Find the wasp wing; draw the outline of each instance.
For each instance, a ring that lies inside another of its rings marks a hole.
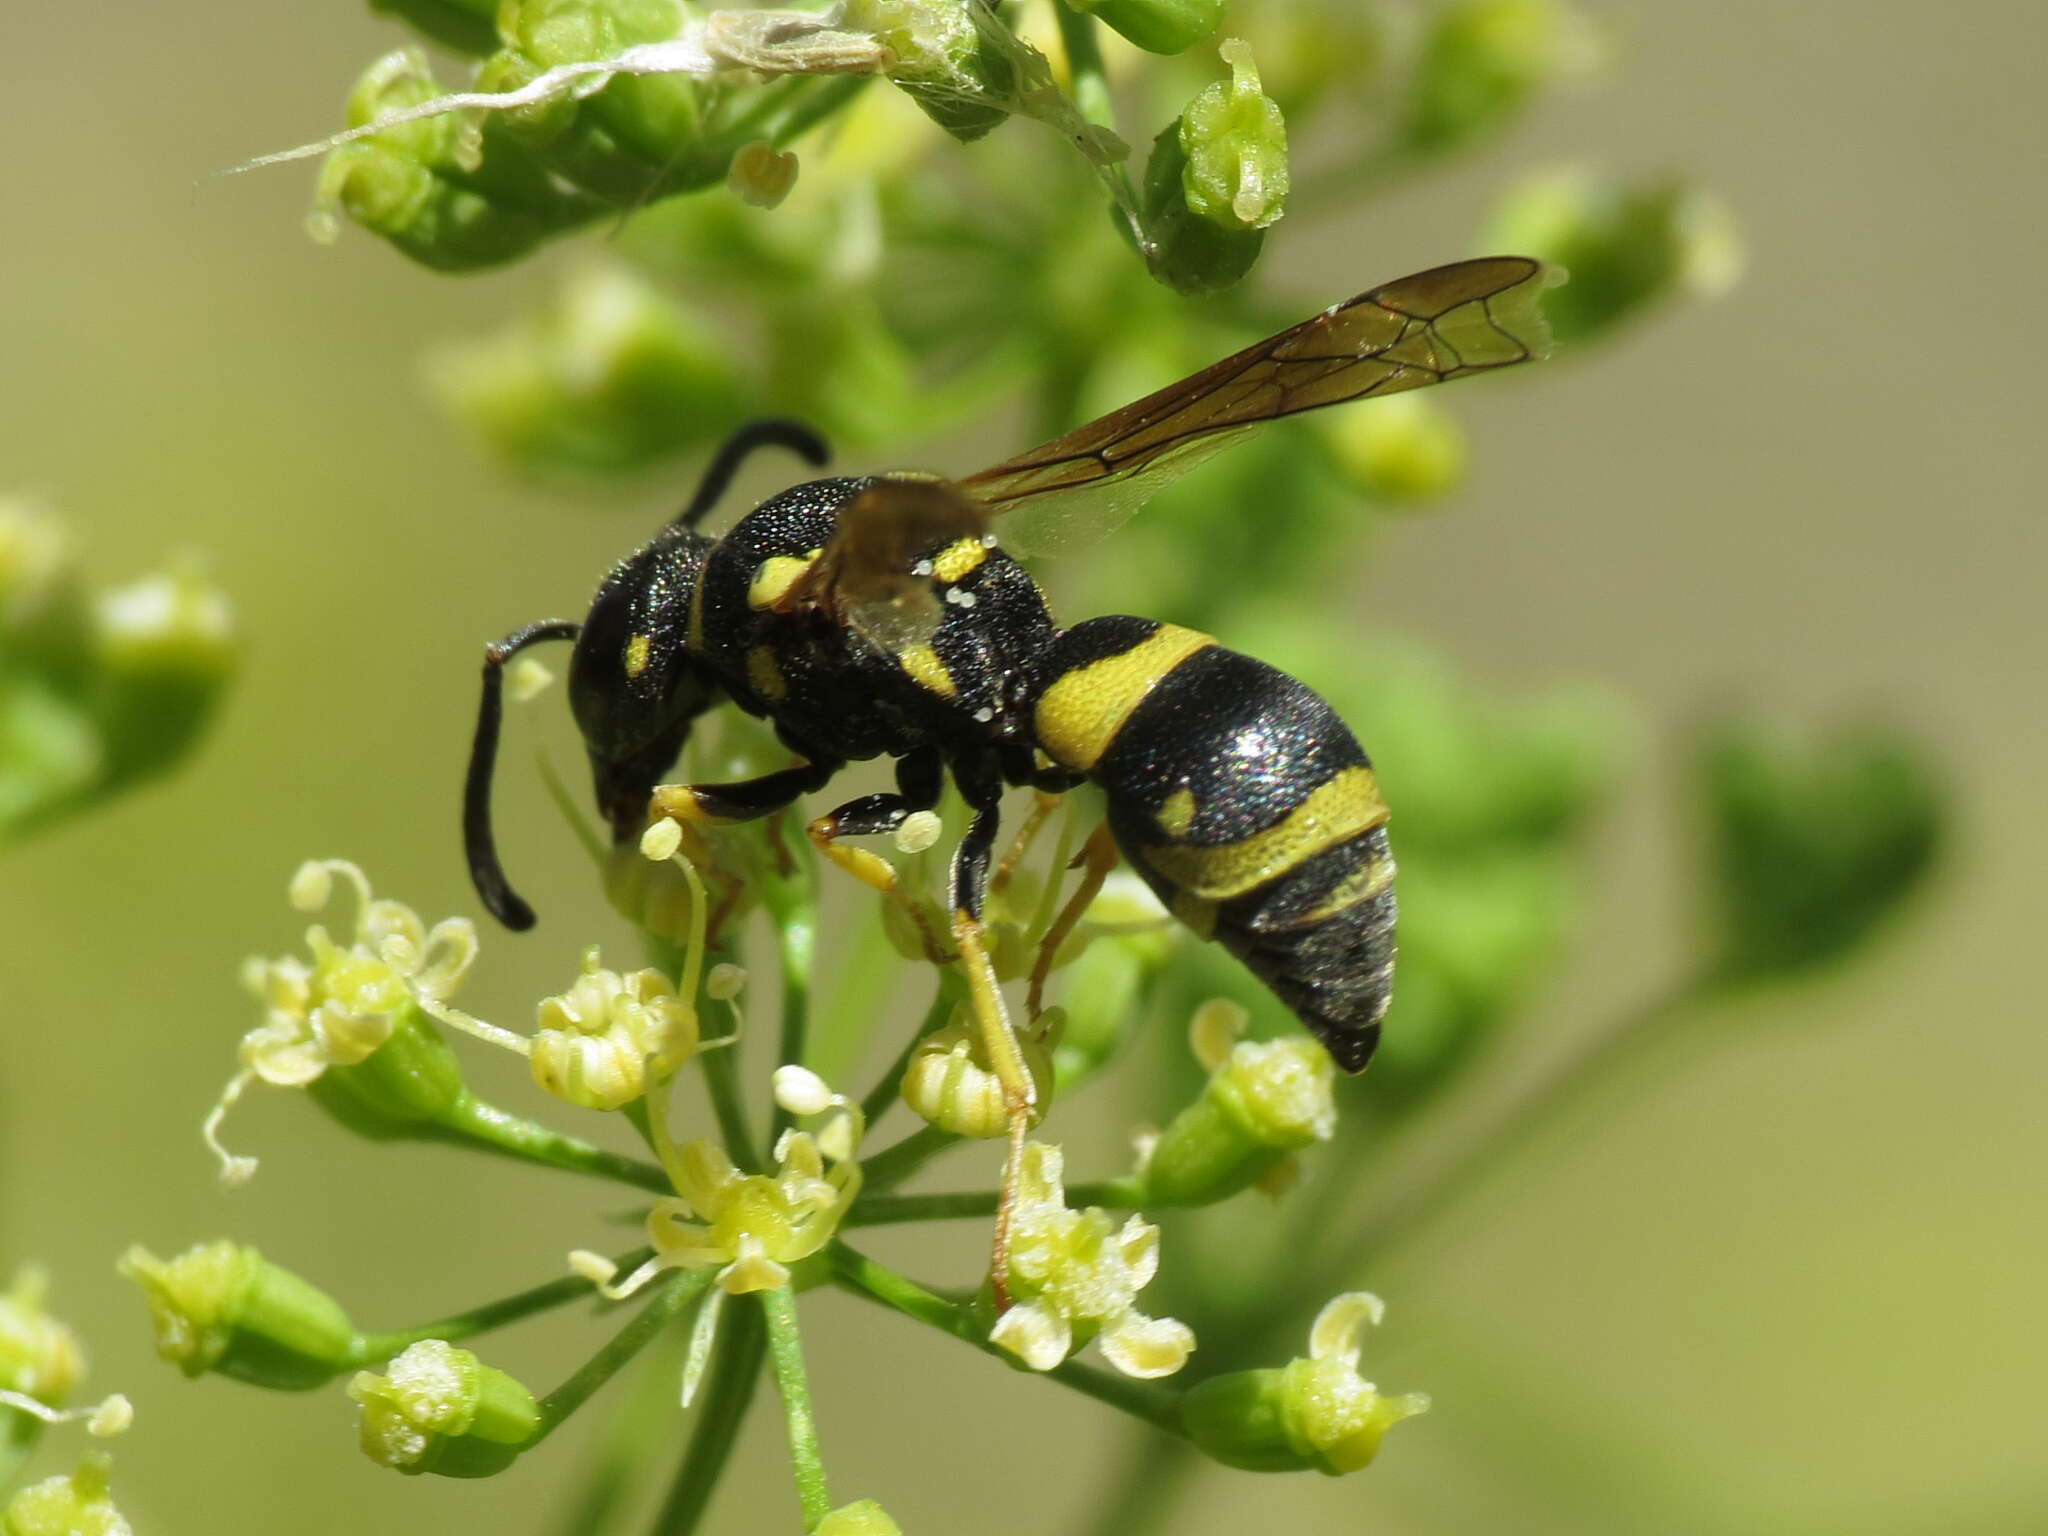
[[[874,478],[839,511],[834,532],[808,570],[775,605],[784,612],[813,607],[852,629],[879,649],[893,655],[930,641],[945,613],[933,577],[933,559],[948,546],[963,539],[989,540],[989,512],[950,481],[928,476],[893,475]]]
[[[1343,402],[1423,387],[1547,356],[1550,338],[1539,305],[1541,292],[1565,280],[1562,270],[1525,257],[1490,257],[1455,263],[1394,281],[1353,298],[1081,428],[961,481],[961,488],[1002,517],[1003,543],[1023,553],[1047,553],[1111,530],[1171,481],[1272,419]]]

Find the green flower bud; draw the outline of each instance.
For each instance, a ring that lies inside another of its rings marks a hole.
[[[752,412],[752,395],[728,360],[728,349],[692,312],[620,262],[589,265],[572,274],[548,305],[499,333],[442,347],[428,360],[429,381],[443,405],[505,459],[533,471],[607,475],[634,469],[722,437]]]
[[[1178,54],[1214,33],[1222,21],[1226,0],[1063,0],[1071,9],[1095,16],[1139,48],[1158,54]]]
[[[901,1529],[876,1501],[862,1500],[835,1509],[826,1514],[815,1529],[814,1536],[902,1536]]]
[[[1195,1443],[1213,1458],[1228,1465],[1254,1471],[1318,1470],[1332,1476],[1360,1470],[1372,1461],[1387,1430],[1400,1421],[1426,1411],[1430,1402],[1423,1393],[1386,1397],[1359,1375],[1356,1335],[1367,1322],[1377,1322],[1383,1307],[1369,1292],[1341,1294],[1325,1307],[1311,1331],[1311,1354],[1280,1368],[1229,1373],[1198,1384],[1182,1400],[1182,1422]]]
[[[43,1308],[47,1280],[39,1270],[23,1268],[0,1300],[0,1388],[32,1398],[51,1408],[59,1408],[85,1372],[84,1353],[73,1331]],[[26,1447],[39,1437],[43,1422],[27,1413],[16,1413],[0,1407],[0,1459],[5,1459],[6,1446]]]
[[[474,55],[488,54],[499,45],[494,21],[498,8],[497,0],[370,0],[371,10],[400,19],[428,39],[455,50]]]
[[[957,1008],[951,1021],[919,1042],[901,1080],[902,1099],[912,1111],[936,1127],[962,1137],[985,1139],[1006,1134],[1007,1114],[1002,1085],[988,1061],[964,1003]],[[1019,1036],[1018,1049],[1036,1090],[1037,1107],[1033,1123],[1042,1117],[1049,1103],[1050,1060],[1043,1045],[1028,1036]]]
[[[1251,271],[1266,238],[1262,229],[1223,226],[1192,211],[1187,201],[1186,176],[1190,161],[1182,142],[1182,120],[1175,120],[1156,138],[1148,161],[1140,199],[1143,252],[1149,270],[1156,279],[1184,295],[1200,295],[1232,286]]]
[[[91,669],[90,620],[64,524],[50,511],[31,501],[0,497],[0,673],[39,674],[56,690],[73,695],[83,688]]]
[[[970,8],[956,0],[847,0],[841,25],[871,35],[893,57],[886,74],[933,122],[962,143],[980,139],[1011,114],[1022,86],[1016,62],[992,30],[983,30]]]
[[[1945,841],[1946,825],[1935,776],[1916,745],[1881,727],[1845,730],[1812,745],[1793,746],[1754,725],[1731,722],[1718,727],[1700,746],[1698,766],[1714,890],[1715,974],[1734,983],[1788,976],[1839,959],[1865,942],[1925,885]]]
[[[132,1536],[132,1527],[110,1500],[108,1482],[111,1460],[104,1452],[94,1452],[85,1457],[73,1474],[49,1478],[19,1491],[0,1513],[0,1536]]]
[[[1377,501],[1402,506],[1416,506],[1440,499],[1461,487],[1466,467],[1465,437],[1455,418],[1423,391],[1389,395],[1365,409],[1326,412],[1314,419],[1339,473],[1352,488]]]
[[[1153,1145],[1143,1172],[1145,1205],[1192,1206],[1220,1201],[1256,1182],[1292,1152],[1329,1138],[1335,1129],[1334,1068],[1326,1051],[1310,1038],[1292,1035],[1268,1041],[1238,1041],[1214,1067],[1202,1093],[1176,1116]]]
[[[142,1288],[150,1311],[158,1354],[193,1378],[209,1371],[260,1386],[284,1390],[305,1390],[321,1386],[354,1364],[354,1328],[337,1302],[296,1275],[264,1260],[258,1250],[223,1239],[195,1246],[172,1260],[162,1262],[140,1246],[131,1247],[118,1262],[119,1272]]]
[[[224,593],[189,567],[151,576],[101,595],[93,613],[102,686],[96,703],[105,755],[103,784],[108,788],[163,773],[187,752],[209,722],[235,662],[236,648],[232,611]]]
[[[1585,69],[1598,57],[1601,42],[1589,22],[1562,0],[1460,0],[1435,11],[1422,46],[1400,137],[1411,153],[1444,154],[1505,126],[1539,88],[1562,76]]]
[[[322,167],[310,226],[316,238],[331,239],[337,212],[379,235],[424,265],[441,270],[465,270],[501,264],[527,254],[553,234],[598,216],[609,207],[601,198],[576,190],[528,158],[485,151],[496,127],[445,114],[393,126],[333,150]],[[443,94],[418,49],[399,49],[374,62],[349,97],[348,126],[365,126],[389,111],[419,105]]]
[[[331,1065],[305,1087],[309,1096],[336,1120],[355,1133],[374,1140],[404,1138],[441,1123],[468,1094],[458,1059],[430,1019],[414,1004],[406,1003],[395,1011],[389,1036],[367,1058],[352,1064]]]
[[[425,1340],[411,1346],[389,1364],[385,1375],[360,1371],[346,1389],[360,1408],[360,1445],[374,1462],[412,1476],[428,1472],[451,1477],[491,1476],[509,1466],[540,1425],[540,1410],[531,1392],[510,1375],[482,1364],[476,1355],[440,1340]]]
[[[1488,238],[1568,267],[1572,283],[1547,295],[1545,308],[1559,343],[1596,339],[1665,298],[1719,296],[1738,279],[1743,263],[1742,244],[1731,213],[1717,198],[1673,178],[1628,185],[1576,168],[1564,168],[1531,178],[1509,195],[1493,218]]]
[[[1263,230],[1281,218],[1289,185],[1286,126],[1278,104],[1264,94],[1249,44],[1238,38],[1226,39],[1218,49],[1233,74],[1230,82],[1210,84],[1189,104],[1179,124],[1179,143],[1188,160],[1181,174],[1186,205],[1191,212],[1229,231]]]

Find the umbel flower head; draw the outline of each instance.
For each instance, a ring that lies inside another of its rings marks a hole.
[[[655,1255],[618,1285],[612,1285],[608,1262],[593,1254],[572,1254],[572,1264],[616,1297],[631,1293],[663,1270],[717,1268],[716,1283],[730,1294],[777,1289],[790,1281],[789,1267],[823,1249],[860,1189],[860,1168],[854,1158],[862,1128],[859,1109],[802,1068],[784,1067],[777,1072],[777,1097],[791,1112],[829,1116],[818,1133],[790,1129],[777,1142],[774,1174],[743,1174],[718,1144],[706,1138],[687,1143],[666,1160],[677,1195],[656,1200],[645,1225]]]
[[[248,958],[242,968],[242,982],[264,1008],[263,1022],[243,1036],[239,1051],[243,1065],[204,1124],[204,1135],[220,1160],[222,1179],[231,1185],[243,1183],[256,1171],[256,1159],[229,1154],[217,1138],[220,1123],[246,1086],[256,1078],[280,1087],[304,1088],[318,1081],[330,1068],[358,1066],[385,1046],[413,1010],[470,1027],[445,1001],[462,985],[479,948],[473,923],[450,917],[428,929],[413,908],[375,896],[362,870],[345,860],[320,860],[302,864],[287,888],[293,906],[303,912],[319,911],[330,901],[337,875],[355,891],[357,911],[349,942],[343,946],[319,922],[307,927],[305,938],[309,957]]]
[[[585,950],[581,972],[568,991],[540,1002],[530,1054],[534,1080],[551,1095],[588,1108],[612,1111],[644,1095],[651,1075],[656,1081],[669,1077],[697,1050],[700,1024],[694,1007],[661,972],[649,968],[626,974],[602,969],[597,947]]]
[[[1150,1319],[1132,1306],[1135,1296],[1157,1272],[1158,1228],[1133,1215],[1119,1230],[1101,1208],[1073,1211],[1066,1206],[1059,1147],[1032,1143],[1023,1153],[1020,1193],[1009,1234],[1008,1285],[1014,1304],[997,1320],[989,1338],[1034,1370],[1051,1370],[1076,1348],[1095,1338],[1109,1363],[1124,1374],[1142,1378],[1163,1377],[1181,1369],[1196,1343],[1191,1329],[1172,1318]]]
[[[290,956],[269,960],[253,957],[244,963],[243,984],[265,1007],[264,1022],[244,1036],[240,1055],[250,1071],[275,1086],[298,1087],[311,1082],[330,1066],[363,1061],[390,1037],[398,1011],[408,1004],[440,1005],[457,990],[473,963],[478,947],[474,925],[465,918],[447,918],[428,930],[413,908],[374,895],[363,871],[348,861],[330,860],[304,863],[288,887],[293,906],[310,913],[326,907],[337,875],[354,889],[358,907],[350,942],[344,948],[317,922],[304,935],[312,963]]]
[[[360,1438],[363,1451],[378,1463],[408,1474],[430,1472],[459,1477],[489,1476],[509,1465],[540,1424],[540,1410],[530,1391],[508,1374],[483,1364],[475,1354],[434,1338],[415,1343],[390,1362],[385,1373],[359,1372],[347,1389],[360,1408]]]

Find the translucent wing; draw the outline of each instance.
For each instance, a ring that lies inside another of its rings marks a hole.
[[[1025,553],[1044,553],[1112,529],[1166,484],[1269,420],[1329,405],[1422,387],[1537,359],[1549,353],[1549,335],[1538,304],[1542,291],[1565,280],[1563,271],[1526,257],[1490,257],[1455,263],[1394,281],[1356,297],[1081,428],[961,481],[961,488],[1001,517],[1004,544]]]
[[[987,540],[990,536],[989,512],[951,482],[934,477],[896,475],[876,478],[840,510],[835,531],[807,572],[776,603],[780,611],[817,607],[891,655],[929,641],[945,612],[935,590],[932,561],[939,552],[962,539]]]

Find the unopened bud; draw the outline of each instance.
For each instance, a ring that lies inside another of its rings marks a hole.
[[[44,1309],[47,1282],[40,1270],[23,1269],[0,1300],[0,1387],[33,1398],[52,1407],[60,1405],[84,1373],[84,1352],[71,1329]]]
[[[815,1536],[902,1536],[901,1527],[874,1500],[861,1500],[835,1509],[826,1514],[815,1529]]]
[[[1312,1469],[1336,1476],[1361,1469],[1374,1459],[1386,1431],[1401,1420],[1426,1411],[1430,1400],[1422,1393],[1385,1396],[1358,1374],[1357,1334],[1366,1324],[1378,1321],[1381,1303],[1367,1292],[1341,1294],[1324,1308],[1311,1332],[1311,1354],[1280,1368],[1229,1373],[1200,1383],[1182,1399],[1182,1422],[1196,1445],[1228,1466],[1264,1471]]]
[[[390,1034],[367,1058],[355,1063],[330,1066],[306,1087],[307,1094],[338,1122],[360,1135],[377,1141],[418,1135],[425,1128],[441,1123],[468,1095],[456,1055],[428,1017],[415,1005],[407,1002],[393,1014]]]
[[[728,168],[727,185],[745,204],[766,210],[776,208],[787,196],[797,178],[799,166],[796,154],[778,150],[766,140],[755,140],[741,147],[734,155]]]
[[[1008,1106],[1002,1083],[988,1061],[963,1005],[952,1021],[917,1044],[900,1086],[904,1102],[928,1123],[958,1136],[981,1139],[1004,1135],[1008,1122]],[[1036,1092],[1032,1124],[1041,1118],[1049,1099],[1050,1061],[1043,1047],[1027,1037],[1018,1038],[1019,1050]]]
[[[1250,45],[1239,38],[1225,39],[1219,51],[1232,72],[1232,80],[1209,85],[1190,103],[1180,122],[1179,142],[1188,160],[1182,173],[1186,205],[1192,212],[1228,231],[1262,230],[1281,218],[1290,181],[1286,127],[1279,105],[1264,94]]]
[[[360,1408],[360,1442],[365,1454],[378,1463],[409,1475],[428,1473],[453,1477],[491,1476],[509,1466],[540,1425],[539,1407],[529,1390],[508,1374],[483,1364],[475,1354],[438,1339],[414,1344],[386,1366],[386,1373],[360,1372],[347,1389]]]
[[[1092,14],[1138,47],[1157,54],[1178,54],[1214,33],[1221,22],[1227,0],[1067,0],[1072,9]]]
[[[1146,1205],[1201,1205],[1223,1199],[1256,1182],[1292,1152],[1329,1138],[1335,1128],[1334,1071],[1328,1054],[1311,1039],[1292,1035],[1268,1041],[1240,1041],[1212,1074],[1202,1093],[1162,1131],[1143,1172]]]
[[[118,1262],[118,1271],[141,1288],[150,1311],[158,1354],[190,1377],[212,1372],[261,1386],[286,1390],[306,1390],[322,1385],[353,1365],[354,1330],[339,1304],[302,1278],[267,1261],[253,1248],[222,1240],[198,1245],[169,1261],[160,1260],[141,1247],[131,1247]]]

